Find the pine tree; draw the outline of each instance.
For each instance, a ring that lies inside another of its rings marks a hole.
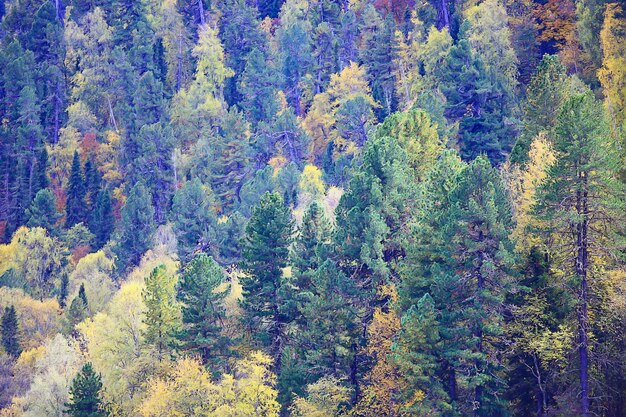
[[[2,345],[6,353],[16,358],[19,356],[22,350],[19,339],[19,331],[17,318],[15,309],[13,305],[4,308],[4,313],[2,317],[1,327],[2,339]]]
[[[147,326],[145,334],[147,342],[152,344],[156,349],[157,358],[160,362],[164,357],[165,352],[168,347],[172,345],[179,314],[178,306],[176,302],[176,276],[168,273],[164,265],[160,265],[153,270],[145,279],[145,288],[142,292],[142,297],[147,309],[144,322]]]
[[[85,162],[84,167],[85,200],[88,213],[86,213],[86,219],[92,216],[87,215],[92,213],[101,185],[101,175],[91,155]]]
[[[49,187],[49,180],[47,175],[48,161],[48,153],[46,147],[42,146],[41,150],[38,156],[36,167],[36,172],[34,180],[34,188],[37,190],[41,190]]]
[[[133,97],[133,110],[134,116],[133,120],[134,126],[133,132],[138,132],[145,125],[153,124],[159,122],[165,113],[165,105],[163,87],[162,83],[157,79],[151,71],[146,71],[139,79]]]
[[[78,223],[85,221],[85,198],[86,194],[85,181],[82,170],[78,152],[74,152],[69,180],[68,181],[67,192],[66,215],[65,227],[68,229]]]
[[[69,308],[66,311],[65,323],[64,323],[66,335],[67,334],[77,335],[76,325],[85,320],[89,315],[87,298],[85,293],[84,284],[81,283],[78,295],[71,301]]]
[[[292,240],[293,226],[290,211],[285,205],[281,196],[276,192],[264,194],[254,210],[246,228],[246,232],[242,245],[242,268],[247,275],[241,279],[243,290],[243,307],[245,311],[245,322],[253,333],[253,337],[264,347],[268,349],[274,361],[274,366],[278,373],[280,369],[285,325],[290,319],[283,309],[287,304],[283,279],[283,270],[287,265],[289,249]]]
[[[177,299],[181,303],[182,319],[182,327],[177,336],[182,350],[186,352],[198,352],[204,364],[211,365],[212,369],[219,370],[231,353],[230,348],[232,340],[221,332],[224,324],[225,312],[223,302],[230,292],[230,286],[226,282],[224,273],[218,264],[208,255],[201,253],[194,257],[184,270],[180,278],[177,291]]]
[[[439,364],[441,355],[440,349],[443,330],[437,318],[434,299],[427,293],[407,310],[401,318],[401,330],[392,346],[392,359],[397,366],[406,384],[399,394],[399,400],[405,404],[409,404],[408,409],[418,414],[435,415],[446,415],[450,408],[450,398],[438,376],[445,372]]]
[[[547,234],[557,234],[561,236],[555,243],[559,249],[548,247],[553,263],[563,270],[567,282],[576,288],[577,306],[576,311],[580,393],[580,414],[585,417],[591,414],[591,399],[590,370],[593,364],[590,351],[593,328],[589,313],[597,307],[592,301],[597,288],[594,284],[597,267],[604,265],[613,258],[609,255],[615,251],[615,226],[623,221],[623,200],[625,193],[624,186],[616,177],[620,162],[616,147],[609,133],[607,120],[601,105],[594,98],[591,92],[573,95],[565,101],[557,119],[554,148],[557,156],[556,161],[549,170],[547,179],[539,191],[536,212],[545,223],[544,230]]]
[[[151,199],[145,186],[138,182],[131,190],[125,204],[122,209],[118,244],[116,250],[120,264],[127,266],[137,265],[141,257],[150,246],[151,242],[151,237],[155,230],[154,213],[154,209],[151,203]]]
[[[65,404],[66,410],[63,412],[70,417],[106,417],[110,414],[105,410],[104,402],[102,398],[102,387],[101,376],[94,371],[92,364],[89,362],[83,366],[81,370],[74,378],[69,392],[70,396],[70,401]]]
[[[225,99],[230,106],[237,104],[244,108],[241,104],[242,92],[239,88],[239,81],[243,74],[248,62],[251,52],[256,49],[264,52],[268,50],[268,42],[267,35],[262,29],[258,18],[258,14],[253,5],[246,1],[240,0],[225,0],[220,2],[219,8],[221,13],[219,24],[220,28],[220,37],[226,53],[226,65],[234,70],[234,76],[227,80],[225,86]]]
[[[228,213],[241,199],[239,194],[248,170],[251,157],[250,134],[250,126],[244,117],[243,113],[232,107],[222,121],[220,128],[221,144],[216,168],[213,172],[212,179],[212,186],[221,204],[222,212]]]
[[[498,172],[483,155],[469,165],[465,166],[448,157],[444,164],[436,168],[436,174],[426,190],[427,201],[419,218],[423,226],[416,237],[416,246],[411,248],[404,264],[403,273],[402,304],[409,307],[428,293],[433,299],[442,331],[439,350],[435,353],[426,346],[420,354],[436,354],[440,368],[436,374],[437,382],[432,384],[433,395],[461,414],[472,412],[478,416],[500,415],[506,406],[501,399],[504,388],[500,376],[503,371],[501,346],[505,308],[505,295],[516,288],[516,282],[511,277],[514,258],[508,235],[512,222],[508,197]],[[443,385],[448,399],[435,392]]]
[[[56,224],[62,215],[57,211],[56,204],[56,197],[50,189],[46,188],[38,191],[29,208],[26,213],[28,217],[27,227],[35,227],[47,228],[50,233],[56,230]]]
[[[295,20],[279,28],[276,33],[276,37],[278,41],[280,53],[280,66],[284,82],[284,87],[288,102],[295,112],[296,116],[303,116],[304,112],[302,104],[302,94],[303,94],[301,82],[307,72],[313,63],[313,58],[311,48],[311,37],[308,25],[303,20]]]
[[[328,258],[331,252],[332,242],[332,225],[325,215],[323,206],[317,201],[313,201],[305,213],[301,225],[298,229],[298,233],[294,243],[293,254],[293,265],[299,273],[305,274],[310,271],[314,271],[320,266],[322,262]],[[297,284],[301,289],[306,290],[308,286],[304,283]]]

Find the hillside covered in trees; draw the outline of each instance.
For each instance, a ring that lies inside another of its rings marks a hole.
[[[606,0],[0,0],[0,417],[559,417],[626,417],[626,2]]]

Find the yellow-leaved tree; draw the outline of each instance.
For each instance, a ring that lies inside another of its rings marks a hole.
[[[237,362],[234,374],[225,374],[219,382],[211,381],[210,375],[197,359],[187,358],[179,360],[173,372],[167,377],[157,377],[150,381],[146,398],[137,408],[139,415],[143,417],[182,417],[186,416],[209,417],[277,417],[280,407],[277,401],[277,392],[275,388],[276,377],[269,369],[272,361],[268,356],[259,352],[254,352],[248,357]]]
[[[351,155],[364,143],[368,131],[374,120],[373,108],[378,107],[371,94],[371,90],[367,81],[365,69],[353,62],[339,73],[332,75],[327,91],[316,95],[303,123],[305,130],[313,139],[313,157],[320,157],[332,140],[340,151]]]
[[[529,233],[528,226],[536,225],[539,220],[532,216],[532,210],[536,200],[536,194],[538,187],[547,179],[547,169],[557,160],[545,132],[540,132],[531,144],[529,152],[529,160],[522,170],[517,164],[505,170],[505,174],[511,194],[516,224],[511,236],[516,243],[516,249],[521,252],[530,250],[534,246],[539,243],[540,239],[535,234]]]
[[[606,5],[604,24],[600,36],[603,54],[603,63],[602,67],[598,72],[598,77],[603,87],[607,105],[612,122],[614,131],[623,124],[626,119],[626,19],[623,14],[624,13],[623,6],[618,3],[610,3]]]

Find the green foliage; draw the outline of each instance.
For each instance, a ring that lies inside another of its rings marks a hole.
[[[27,224],[28,227],[41,227],[53,232],[56,228],[57,223],[61,216],[56,207],[56,197],[51,190],[46,188],[38,191],[29,208],[26,213],[29,218]]]
[[[4,308],[4,312],[2,316],[1,326],[2,346],[4,350],[7,354],[17,358],[22,351],[19,339],[19,331],[17,317],[15,309],[13,305]]]
[[[82,171],[81,164],[78,152],[74,152],[69,180],[68,179],[66,212],[66,218],[65,225],[67,229],[73,226],[77,223],[83,222],[85,215],[85,198],[86,194],[85,179]]]
[[[136,265],[145,251],[150,247],[152,235],[155,232],[154,211],[147,188],[138,182],[131,190],[124,206],[121,211],[121,221],[116,251],[121,265]]]
[[[254,338],[263,346],[268,348],[275,362],[274,366],[280,370],[280,357],[282,353],[284,325],[291,319],[285,310],[288,305],[283,269],[287,266],[289,251],[293,233],[293,223],[290,212],[279,193],[264,193],[259,203],[253,210],[252,215],[245,230],[245,235],[242,245],[242,268],[246,275],[241,280],[244,296],[242,305],[245,311],[246,326],[251,330]]]
[[[115,221],[110,193],[107,189],[101,189],[97,194],[93,208],[89,226],[94,235],[94,248],[100,248],[108,241],[114,229]]]
[[[144,322],[147,326],[145,334],[146,341],[154,346],[158,360],[163,360],[166,351],[175,339],[174,334],[179,322],[179,308],[176,302],[176,277],[167,272],[165,265],[160,265],[153,269],[145,279],[145,288],[142,292],[142,298],[147,310],[146,310]]]
[[[566,75],[566,69],[561,63],[557,55],[545,55],[538,67],[536,73],[531,79],[527,89],[522,132],[511,152],[511,162],[524,163],[528,160],[528,153],[532,140],[542,131],[552,134],[562,104],[567,94],[568,81]]]
[[[105,405],[102,398],[102,386],[101,376],[94,371],[92,364],[88,362],[82,368],[72,382],[70,389],[70,401],[64,405],[66,406],[65,414],[71,417],[105,417],[110,414],[105,410]]]
[[[222,333],[223,324],[225,319],[224,298],[230,294],[230,287],[221,268],[210,256],[200,253],[191,260],[181,275],[177,290],[177,299],[181,303],[182,321],[182,326],[177,335],[182,350],[186,352],[197,352],[201,357],[203,364],[208,365],[215,370],[222,368],[226,360],[233,353],[229,350],[233,342],[230,338]]]
[[[183,259],[190,259],[196,251],[208,251],[215,254],[220,254],[217,245],[217,219],[212,202],[211,190],[197,178],[187,183],[174,194],[171,215],[175,232],[178,240],[179,253]]]

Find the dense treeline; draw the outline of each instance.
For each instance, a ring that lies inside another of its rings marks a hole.
[[[626,208],[626,3],[590,0],[4,0],[0,2],[0,417],[86,416],[351,416],[355,417],[458,416],[620,417],[626,414],[626,264],[624,259]]]

